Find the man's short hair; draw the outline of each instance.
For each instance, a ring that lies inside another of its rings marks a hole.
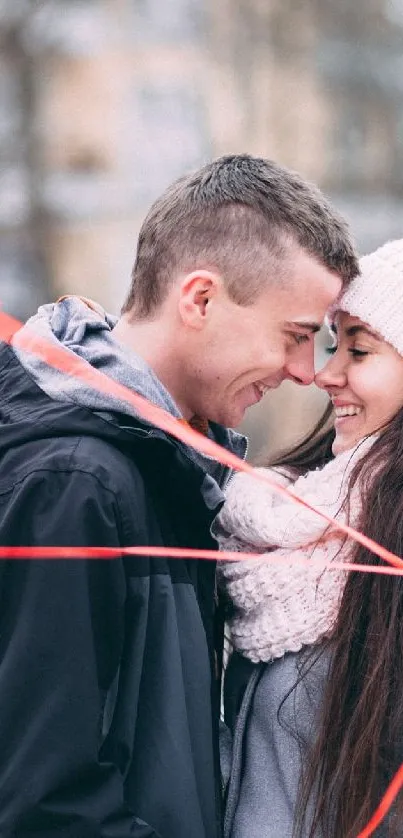
[[[216,270],[223,277],[228,293],[239,305],[250,305],[274,277],[282,281],[282,263],[293,245],[298,245],[327,268],[339,275],[345,286],[359,271],[357,256],[347,224],[316,187],[306,182],[297,174],[272,161],[244,154],[222,157],[183,177],[170,186],[152,206],[141,227],[131,286],[123,311],[132,313],[136,319],[151,317],[164,301],[176,277],[200,269]]]

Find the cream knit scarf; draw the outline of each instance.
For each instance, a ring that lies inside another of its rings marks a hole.
[[[262,553],[275,550],[277,555],[288,557],[305,557],[311,559],[311,566],[271,564],[269,558],[218,563],[219,585],[225,589],[234,606],[230,625],[231,637],[236,649],[253,662],[266,661],[281,657],[287,652],[298,652],[303,646],[317,643],[330,633],[337,614],[347,575],[345,571],[315,566],[315,558],[347,560],[351,549],[351,541],[344,542],[343,535],[314,513],[245,474],[237,474],[228,486],[226,503],[213,525],[213,532],[222,550],[248,551]],[[367,453],[375,438],[370,436],[354,448],[337,456],[322,469],[311,472],[293,482],[274,471],[266,472],[279,482],[289,486],[294,493],[338,521],[347,523],[346,497],[351,473],[358,460]],[[359,492],[356,485],[349,499],[349,523],[353,526],[357,523],[360,512]]]

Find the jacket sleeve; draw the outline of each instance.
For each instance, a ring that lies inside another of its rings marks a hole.
[[[105,698],[117,672],[123,643],[124,625],[125,577],[120,559],[104,560],[66,559],[62,560],[2,560],[0,564],[0,831],[1,837],[36,838],[159,838],[154,830],[136,817],[123,803],[123,779],[115,765],[101,762],[99,755],[102,742],[102,717]],[[5,545],[119,546],[119,518],[115,496],[92,475],[84,472],[49,472],[34,472],[7,495],[0,495],[0,544]]]

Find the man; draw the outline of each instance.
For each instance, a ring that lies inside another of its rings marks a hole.
[[[152,558],[153,544],[213,548],[209,527],[222,502],[227,470],[142,420],[128,404],[91,389],[23,352],[16,342],[0,352],[0,545],[151,546],[149,559],[2,561],[0,571],[0,836],[54,838],[217,838],[220,834],[220,789],[217,740],[218,708],[214,646],[214,568],[211,563]],[[154,204],[141,229],[129,295],[118,323],[90,302],[71,297],[41,308],[29,327],[186,422],[194,423],[220,443],[243,457],[246,441],[230,429],[240,422],[246,409],[287,378],[306,385],[313,381],[313,337],[336,294],[359,270],[347,228],[318,191],[275,163],[243,155],[219,159],[177,182]]]

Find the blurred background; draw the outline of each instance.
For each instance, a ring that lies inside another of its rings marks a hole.
[[[362,253],[370,250],[390,238],[403,236],[403,0],[108,0],[0,0],[0,300],[4,310],[24,320],[41,304],[68,292],[89,295],[117,314],[127,290],[139,226],[153,199],[177,176],[219,154],[244,151],[274,158],[319,184],[350,222]],[[250,457],[286,446],[303,435],[322,411],[323,399],[314,388],[299,388],[287,383],[251,411],[242,428],[250,434]]]

